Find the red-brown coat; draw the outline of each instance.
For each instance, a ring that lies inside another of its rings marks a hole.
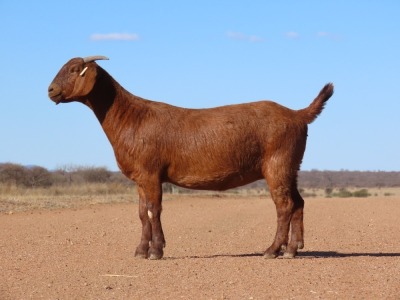
[[[103,69],[93,61],[106,57],[73,58],[63,66],[49,87],[49,97],[56,103],[78,101],[92,109],[98,119],[114,150],[119,167],[124,174],[138,185],[140,202],[139,215],[142,222],[142,238],[135,255],[146,258],[155,259],[162,258],[165,241],[160,220],[163,182],[169,182],[182,187],[194,189],[225,190],[265,178],[268,184],[277,209],[277,230],[275,240],[265,252],[265,258],[275,258],[281,249],[285,249],[284,257],[294,257],[303,246],[303,212],[304,202],[297,189],[297,175],[305,150],[307,135],[307,125],[317,117],[333,93],[333,85],[327,83],[309,107],[299,110],[292,110],[270,101],[263,101],[205,109],[188,109],[148,100],[135,96],[124,89]],[[289,230],[291,226],[291,236],[289,242]]]

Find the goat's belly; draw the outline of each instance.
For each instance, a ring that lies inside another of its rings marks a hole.
[[[198,174],[194,174],[182,176],[172,176],[166,180],[178,186],[191,189],[206,190],[225,190],[241,186],[255,181],[263,178],[262,174],[258,172],[250,172],[248,173],[236,173],[224,174],[218,173],[203,175]]]

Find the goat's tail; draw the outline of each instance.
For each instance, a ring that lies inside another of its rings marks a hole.
[[[334,91],[334,87],[332,83],[327,83],[322,89],[318,95],[308,107],[303,109],[298,110],[298,112],[303,120],[308,124],[312,123],[322,111],[324,107],[327,100],[332,96]]]

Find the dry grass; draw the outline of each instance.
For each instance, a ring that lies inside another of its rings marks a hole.
[[[41,209],[77,208],[96,204],[113,203],[125,203],[137,201],[137,196],[136,187],[132,185],[128,186],[114,183],[106,184],[94,183],[92,184],[58,186],[54,186],[50,188],[23,188],[12,185],[4,185],[0,186],[0,212],[7,213],[18,211],[23,211]]]
[[[75,209],[92,205],[99,204],[126,203],[138,201],[136,186],[114,183],[88,183],[84,184],[55,186],[48,188],[23,188],[12,185],[0,185],[0,213],[9,213],[41,209],[59,209],[66,208]],[[265,189],[235,189],[225,192],[201,191],[180,191],[180,193],[165,193],[164,198],[165,201],[179,197],[204,197],[220,198],[240,196],[253,197],[270,197],[269,192]],[[396,197],[400,196],[400,188],[368,188],[369,197]],[[324,189],[303,189],[302,194],[305,199],[320,198],[325,198],[326,194]],[[359,190],[361,188],[347,188],[352,192]],[[334,197],[328,199],[335,199]]]

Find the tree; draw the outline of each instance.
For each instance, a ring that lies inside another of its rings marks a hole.
[[[109,180],[111,176],[111,172],[109,171],[104,167],[89,167],[87,168],[81,169],[78,171],[83,178],[85,182],[94,183],[103,183],[109,181]]]
[[[0,182],[17,185],[23,185],[25,180],[26,173],[26,169],[22,166],[17,164],[9,163],[3,163],[5,164],[0,164]]]
[[[34,187],[48,187],[52,185],[53,183],[51,173],[46,169],[42,167],[36,166],[26,169],[26,173],[24,183],[25,186]]]

